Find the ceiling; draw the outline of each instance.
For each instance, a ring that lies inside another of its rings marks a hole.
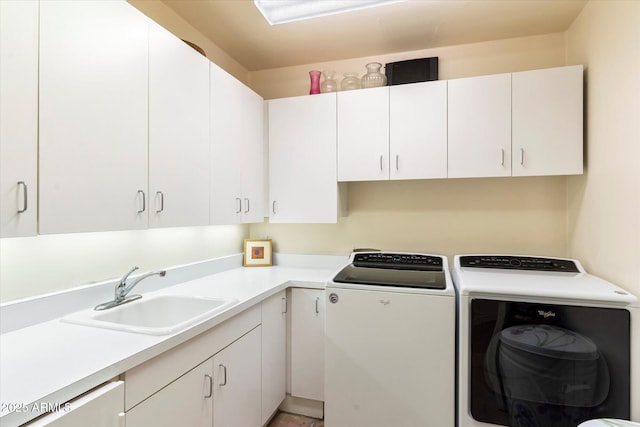
[[[560,32],[565,31],[584,7],[588,0],[413,0],[297,22],[270,26],[250,0],[160,0],[247,69],[252,71],[425,49],[445,46]]]

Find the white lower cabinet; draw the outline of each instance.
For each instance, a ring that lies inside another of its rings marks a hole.
[[[291,359],[290,365],[291,396],[320,401],[324,401],[324,333],[325,309],[324,290],[316,289],[294,288],[291,292]]]
[[[259,427],[261,411],[261,329],[259,325],[212,357],[203,362],[127,412],[126,417],[126,427],[145,427],[149,426],[160,427],[205,427],[214,425],[218,427],[233,426]]]
[[[262,411],[261,424],[265,424],[278,408],[285,398],[286,392],[286,331],[287,301],[285,291],[281,291],[262,303]]]
[[[89,426],[96,427],[124,427],[124,420],[122,414],[124,410],[124,383],[120,381],[114,381],[101,386],[69,402],[47,415],[25,425],[29,427],[85,427]],[[173,425],[182,425],[178,423]]]
[[[213,422],[215,427],[261,426],[261,326],[259,326],[246,335],[213,357]]]
[[[211,427],[213,423],[213,407],[211,398],[212,384],[212,360],[208,359],[137,406],[126,414],[126,427],[133,427],[161,426],[171,427],[175,426],[196,427]]]

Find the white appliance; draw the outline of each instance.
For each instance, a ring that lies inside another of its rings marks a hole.
[[[325,424],[329,427],[379,427],[453,426],[455,422],[455,293],[445,257],[423,254],[375,252],[358,252],[351,255],[351,263],[344,268],[326,285],[325,394]]]
[[[612,418],[640,420],[640,306],[637,298],[619,287],[590,274],[575,260],[509,255],[459,255],[454,258],[452,277],[458,293],[459,330],[458,335],[458,427],[513,426],[575,426],[589,419]]]

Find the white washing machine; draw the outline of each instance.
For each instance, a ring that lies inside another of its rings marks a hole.
[[[511,426],[536,426],[573,427],[587,420],[599,418],[612,418],[640,421],[640,304],[635,296],[612,284],[587,273],[577,260],[511,255],[459,255],[454,258],[452,275],[458,294],[459,331],[458,340],[458,399],[457,422],[460,427]]]
[[[418,426],[451,427],[455,422],[455,293],[445,257],[423,254],[372,252],[351,254],[351,262],[326,285],[325,354],[325,399],[324,414],[326,427],[414,427]]]

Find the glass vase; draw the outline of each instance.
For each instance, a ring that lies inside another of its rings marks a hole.
[[[311,82],[309,95],[315,94],[320,94],[320,80],[321,72],[319,71],[314,70],[309,72]]]
[[[360,80],[357,73],[353,72],[344,73],[344,77],[339,88],[343,91],[357,89],[361,88]]]
[[[361,79],[361,84],[363,88],[371,88],[376,87],[385,86],[387,82],[386,76],[380,71],[382,64],[375,62],[366,64],[367,72]]]
[[[321,84],[321,92],[323,93],[338,92],[338,84],[334,77],[335,71],[326,71],[323,74],[326,76]]]

